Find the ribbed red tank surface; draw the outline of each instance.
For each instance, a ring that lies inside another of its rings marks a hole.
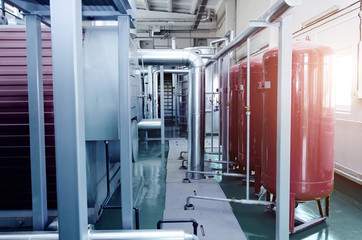
[[[295,199],[304,201],[320,199],[329,195],[333,189],[334,155],[334,128],[335,100],[334,85],[332,79],[332,60],[333,50],[328,47],[309,42],[297,42],[293,44],[292,70],[291,145],[291,184],[290,188],[291,194],[295,195]],[[277,49],[273,49],[264,54],[263,59],[264,80],[270,83],[271,88],[265,90],[264,125],[264,139],[263,150],[266,156],[262,160],[262,183],[269,192],[276,193],[276,164],[277,130],[277,76],[278,62]]]
[[[31,184],[29,134],[29,123],[27,81],[27,68],[26,49],[25,30],[20,28],[0,28],[0,209],[31,209],[32,205]],[[49,30],[43,30],[42,35],[44,95],[45,129],[47,176],[48,204],[48,208],[56,208],[56,190],[55,159],[54,136],[53,101],[52,72],[51,45],[51,38]]]
[[[263,96],[264,88],[262,68],[262,56],[256,57],[250,59],[250,112],[251,110],[250,119],[250,169],[255,171],[255,187],[254,189],[255,193],[260,193],[261,169],[262,145],[263,121]],[[238,149],[239,162],[242,166],[246,166],[247,144],[247,118],[246,114],[247,100],[247,61],[241,63],[241,69],[239,75],[239,97],[238,95],[239,107],[238,139],[239,144]]]
[[[231,68],[230,69],[230,93],[229,98],[230,102],[229,109],[229,158],[231,161],[235,161],[237,159],[238,155],[238,130],[237,132],[238,126],[239,117],[238,90],[238,85],[239,69],[240,65],[236,65]]]

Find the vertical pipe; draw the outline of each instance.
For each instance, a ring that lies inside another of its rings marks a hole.
[[[84,240],[88,239],[87,185],[86,176],[86,167],[84,113],[84,100],[82,55],[82,1],[66,0],[61,1],[55,0],[50,0],[52,45],[53,75],[54,97],[54,112],[55,134],[57,190],[57,195],[59,226],[59,239],[64,240],[75,239]]]
[[[172,40],[172,46],[171,47],[172,49],[176,49],[176,37],[172,37],[171,42]]]
[[[107,197],[109,197],[110,193],[110,183],[109,166],[109,141],[107,140],[104,141],[105,145],[106,161],[106,173],[107,189]]]
[[[153,81],[152,66],[148,66],[148,87],[149,91],[148,93],[150,94],[151,98],[148,105],[149,107],[149,117],[147,118],[152,119],[153,117],[153,111],[154,97],[153,99],[154,94],[153,90],[154,86]]]
[[[176,106],[176,86],[177,78],[177,74],[172,74],[172,117],[175,117],[176,113],[175,115],[176,110],[175,112]]]
[[[247,123],[247,135],[246,152],[247,150],[246,162],[247,166],[246,167],[246,177],[247,175],[246,184],[246,199],[249,200],[250,171],[250,113],[250,64],[250,38],[248,38],[247,41],[247,90],[247,107],[246,111]]]
[[[131,87],[129,67],[130,63],[129,57],[130,27],[130,20],[128,15],[118,16],[118,63],[120,107],[119,116],[120,122],[119,131],[121,155],[121,184],[122,182],[121,193],[122,219],[122,229],[133,229],[133,190],[132,167],[132,147],[131,118],[131,92],[130,85]]]
[[[278,74],[278,87],[277,136],[277,183],[276,192],[277,198],[276,233],[276,239],[289,239],[289,227],[290,177],[290,145],[291,123],[291,87],[292,65],[292,19],[290,15],[281,19],[279,29]]]
[[[179,89],[179,84],[178,79],[179,81],[179,75],[176,75],[175,88],[175,121],[176,127],[178,127],[178,123],[179,109],[179,99],[178,95]]]
[[[213,88],[214,88],[213,84],[214,72],[214,64],[212,64],[211,67],[211,77],[210,75],[211,83],[211,152],[213,152],[213,147],[214,143],[213,142],[214,128],[214,124],[213,120],[214,116],[214,104],[213,106],[214,100],[214,92]]]
[[[162,66],[160,66],[160,86],[161,104],[160,110],[161,112],[161,143],[162,145],[165,144],[165,121],[164,110],[165,112],[164,106],[165,102],[164,101],[164,67]]]
[[[224,161],[228,163],[228,135],[227,131],[228,119],[228,105],[227,107],[228,99],[228,87],[229,63],[229,54],[223,58],[222,63],[222,101],[221,99],[222,107],[222,161]],[[229,172],[228,168],[230,167],[227,163],[227,172]]]
[[[222,101],[222,83],[220,81],[221,60],[218,60],[217,63],[217,80],[219,87],[219,111],[221,111]],[[220,126],[221,124],[219,124],[219,137],[218,152],[218,161],[222,160],[221,159],[221,151],[222,137],[221,130]],[[220,113],[219,115],[219,123],[220,123],[221,119],[220,118]]]
[[[30,150],[31,162],[32,205],[33,227],[33,231],[38,231],[45,230],[48,220],[47,199],[46,176],[46,165],[45,142],[44,119],[43,83],[42,55],[41,38],[41,24],[40,17],[36,15],[25,15],[26,27],[26,39],[27,61],[28,89],[29,111]]]
[[[4,0],[1,0],[1,1],[2,15],[1,13],[2,17],[5,17],[5,12],[6,14],[5,9],[5,4]]]
[[[160,118],[158,116],[158,109],[159,105],[158,96],[158,73],[157,70],[154,74],[153,78],[154,82],[154,109],[155,119],[156,119]]]
[[[204,152],[205,116],[205,94],[204,89],[205,85],[204,72],[204,66],[200,66],[191,69],[189,74],[190,78],[189,77],[188,102],[188,146],[189,170],[194,171],[204,171]],[[192,179],[201,179],[204,175],[197,173],[192,174]]]
[[[229,121],[230,117],[230,67],[231,53],[229,53],[227,58],[227,96],[226,113],[227,111],[226,120],[226,129],[227,147],[226,145],[227,150],[226,154],[227,164],[227,173],[229,173],[229,164],[230,158],[229,149],[230,143],[229,130],[230,123],[229,125],[230,119]]]

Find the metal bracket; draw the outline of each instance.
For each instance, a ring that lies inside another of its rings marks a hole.
[[[280,25],[280,23],[278,22],[270,23],[263,20],[250,20],[249,23],[249,27],[258,27],[262,28],[267,27],[279,27]]]

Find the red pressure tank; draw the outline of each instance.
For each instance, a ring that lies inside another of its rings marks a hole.
[[[262,67],[262,56],[256,57],[250,59],[250,108],[251,112],[250,119],[250,169],[255,171],[254,179],[255,177],[254,191],[256,195],[260,192],[261,182],[261,162],[262,152],[263,106],[263,93],[264,89]],[[239,104],[239,113],[238,120],[239,118],[238,129],[238,159],[241,166],[246,166],[247,144],[247,118],[246,114],[247,100],[247,61],[241,63],[241,69],[239,75],[239,94],[238,98]]]
[[[237,132],[238,126],[239,116],[238,91],[238,87],[239,69],[240,65],[234,65],[230,70],[230,93],[229,98],[230,102],[229,109],[229,159],[232,161],[236,161],[236,160],[238,156],[238,130]]]
[[[316,200],[329,196],[333,189],[334,177],[334,127],[335,101],[334,84],[332,80],[332,63],[333,49],[310,42],[295,42],[293,46],[292,64],[291,121],[291,165],[290,182],[291,204],[295,204],[294,198],[301,201]],[[276,194],[276,161],[277,139],[277,107],[278,53],[277,49],[272,49],[263,55],[263,66],[265,85],[270,85],[270,89],[266,89],[264,95],[265,99],[264,114],[264,136],[263,151],[265,155],[262,160],[262,182],[266,189],[272,193]],[[291,219],[295,220],[293,215]]]

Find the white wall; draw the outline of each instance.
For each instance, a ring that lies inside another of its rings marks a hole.
[[[331,46],[339,55],[342,52],[351,52],[353,59],[353,86],[357,86],[357,46],[359,39],[359,31],[358,4],[338,14],[327,19],[329,22],[306,33],[300,35],[300,29],[302,23],[336,5],[342,9],[356,2],[356,0],[303,0],[303,4],[292,10],[293,20],[294,39],[299,40],[304,39],[308,35],[312,41]],[[335,161],[337,171],[342,171],[350,175],[354,176],[356,181],[362,184],[362,99],[354,98],[352,98],[350,111],[344,112],[336,111],[335,148]],[[260,0],[256,1],[244,0],[237,0],[237,8],[236,33],[238,34],[246,28],[249,20],[258,18],[275,0]],[[264,31],[252,40],[251,46],[252,52],[256,52],[259,48],[264,46],[272,40],[273,42],[277,36],[276,32]],[[237,50],[237,60],[245,56],[245,49],[242,47]],[[221,29],[217,32],[220,37],[227,29]],[[333,21],[332,18],[344,14]]]

